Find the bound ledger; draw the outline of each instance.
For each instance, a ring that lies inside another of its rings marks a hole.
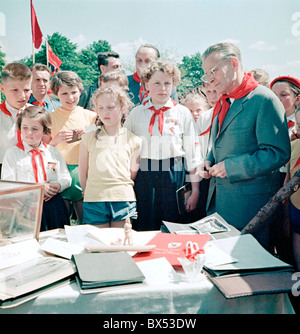
[[[290,291],[294,282],[291,278],[294,271],[292,266],[275,257],[262,247],[252,235],[242,235],[240,236],[227,238],[211,241],[216,246],[229,255],[237,260],[234,262],[213,266],[203,265],[208,277],[223,294],[227,298],[231,298],[257,294],[277,293]]]
[[[143,284],[145,277],[135,262],[134,262],[129,254],[125,252],[110,252],[106,253],[86,253],[74,254],[72,258],[77,268],[78,274],[76,278],[80,289],[82,293],[92,293],[110,290],[126,285]]]

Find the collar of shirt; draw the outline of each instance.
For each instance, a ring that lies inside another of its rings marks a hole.
[[[9,105],[7,101],[5,101],[5,103],[7,110],[11,113],[13,117],[16,117],[20,110],[16,109]]]
[[[295,122],[295,113],[291,114],[291,115],[287,117],[287,121],[291,121]]]
[[[102,136],[109,136],[104,127],[102,126],[101,130],[99,134],[100,138]],[[122,134],[127,131],[127,127],[126,129],[123,125],[119,130],[118,134],[116,135],[118,136]]]
[[[50,100],[49,96],[47,94],[44,100],[46,107],[48,107]],[[35,101],[39,102],[31,93],[30,100],[29,98],[28,103],[31,103]]]
[[[165,103],[167,104],[161,105],[154,105],[151,100],[151,98],[148,100],[147,100],[145,104],[146,108],[149,108],[153,106],[156,110],[157,110],[165,106],[166,107],[170,107],[170,108],[174,107],[174,104],[171,98]]]
[[[25,153],[29,153],[29,150],[30,152],[33,148],[34,150],[34,148],[29,145],[23,140],[24,150]],[[42,151],[43,153],[45,150],[45,145],[41,142],[39,146],[36,148],[35,149],[38,149]]]

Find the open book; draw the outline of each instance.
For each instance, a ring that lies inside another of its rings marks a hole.
[[[216,213],[201,219],[195,222],[187,224],[183,224],[164,221],[162,222],[163,226],[169,233],[182,234],[209,234],[222,232],[226,232],[230,231],[230,227],[222,217]]]
[[[18,298],[31,299],[29,295],[34,292],[41,291],[45,288],[70,277],[75,273],[76,269],[72,262],[67,260],[51,257],[41,256],[26,262],[0,270],[0,307],[4,307],[8,303],[14,306],[13,300]]]

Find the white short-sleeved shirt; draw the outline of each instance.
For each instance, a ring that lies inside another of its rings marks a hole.
[[[125,123],[125,127],[134,134],[142,138],[142,147],[141,158],[147,159],[160,160],[183,156],[185,158],[188,171],[196,168],[200,163],[200,157],[198,133],[195,122],[189,109],[169,99],[165,106],[171,109],[164,111],[164,122],[162,134],[158,130],[158,116],[155,117],[155,121],[152,130],[152,137],[149,132],[149,126],[153,111],[149,109],[153,105],[150,99],[145,104],[135,107],[129,114]],[[155,106],[156,109],[163,106]]]
[[[212,116],[213,112],[213,108],[210,109],[201,113],[196,123],[199,130],[199,131],[200,153],[202,158],[205,159],[207,152],[210,150],[209,137],[210,139],[209,132],[202,135],[200,134],[203,132],[208,129],[211,124]]]
[[[36,183],[32,165],[32,155],[29,151],[33,149],[32,147],[28,145],[23,141],[24,150],[16,146],[14,146],[8,149],[4,157],[2,168],[1,177],[4,180],[27,182]],[[42,154],[48,182],[58,182],[61,186],[60,193],[71,185],[71,177],[64,160],[56,148],[50,145],[41,143],[38,149],[42,150]],[[39,156],[36,156],[36,160],[38,172],[38,179],[42,184],[44,181],[43,170]]]
[[[292,114],[287,117],[288,129],[290,138],[292,134],[294,129],[295,129],[295,121],[296,123],[295,117],[295,113]],[[287,165],[285,165],[281,167],[280,170],[281,173],[287,173]]]
[[[0,165],[3,161],[3,159],[6,152],[9,148],[17,144],[17,129],[16,124],[17,116],[19,112],[19,110],[15,109],[8,104],[7,101],[3,101],[1,105],[0,112]],[[11,115],[6,114],[1,108],[3,108],[7,110]]]

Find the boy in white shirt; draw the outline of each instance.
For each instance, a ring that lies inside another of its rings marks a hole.
[[[5,152],[11,147],[17,144],[20,139],[20,133],[16,127],[16,120],[20,110],[24,108],[31,94],[31,82],[32,74],[30,69],[25,65],[21,63],[9,63],[2,67],[0,88],[6,98],[0,105],[0,177],[1,175],[1,168]]]

